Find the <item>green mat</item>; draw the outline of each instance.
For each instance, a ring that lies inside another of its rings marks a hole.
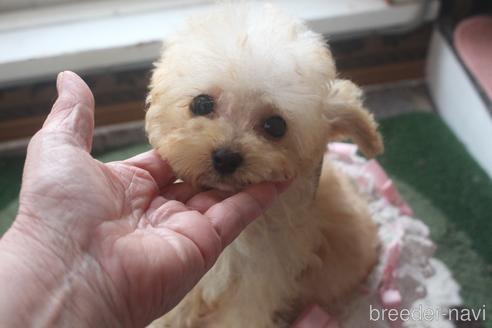
[[[417,216],[429,225],[432,237],[438,246],[436,256],[447,264],[462,287],[461,294],[467,306],[478,310],[485,304],[488,310],[492,305],[492,182],[468,154],[462,145],[439,118],[434,113],[410,113],[381,121],[381,130],[385,138],[386,152],[378,159],[394,181],[403,196],[414,210]],[[9,226],[17,208],[17,198],[23,160],[0,161],[0,234]],[[148,149],[148,145],[138,145],[101,154],[97,157],[104,161],[123,159]],[[487,327],[492,328],[492,323],[488,322]]]
[[[492,305],[492,207],[492,181],[469,155],[463,146],[436,114],[426,113],[410,113],[381,121],[381,130],[385,140],[385,154],[378,159],[394,181],[403,196],[415,212],[415,216],[421,219],[429,226],[433,240],[437,245],[436,257],[442,260],[451,270],[455,278],[461,286],[461,294],[466,305],[473,309],[480,309],[484,304],[488,310]],[[487,318],[486,326],[492,328],[492,320]]]

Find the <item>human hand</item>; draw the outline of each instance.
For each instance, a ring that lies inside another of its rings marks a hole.
[[[171,309],[199,280],[213,264],[223,249],[286,188],[286,184],[264,183],[252,186],[234,195],[216,191],[197,193],[185,184],[173,184],[175,179],[169,166],[153,150],[124,161],[104,164],[92,158],[89,153],[92,143],[94,102],[91,92],[85,83],[74,73],[64,72],[59,75],[57,85],[59,96],[42,128],[31,140],[25,163],[18,215],[13,225],[0,241],[0,279],[4,285],[0,299],[0,327],[27,326],[144,326]]]

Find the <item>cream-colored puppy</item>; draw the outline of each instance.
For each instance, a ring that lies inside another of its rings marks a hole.
[[[293,179],[290,189],[280,196],[276,203],[242,233],[224,252],[210,271],[173,311],[153,323],[154,327],[286,327],[309,304],[318,303],[335,315],[368,274],[378,259],[376,231],[365,205],[342,175],[334,170],[330,164],[322,161],[327,142],[350,137],[368,157],[382,151],[383,146],[372,117],[361,105],[361,90],[349,81],[337,79],[333,58],[322,37],[311,31],[301,22],[268,5],[221,5],[212,12],[192,17],[184,28],[166,42],[164,52],[152,76],[146,120],[146,127],[151,144],[169,163],[181,179],[199,188],[238,190],[249,184],[265,181]]]

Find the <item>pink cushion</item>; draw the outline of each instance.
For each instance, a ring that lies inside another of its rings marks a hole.
[[[481,86],[490,99],[492,99],[492,16],[484,15],[470,18],[465,20],[459,24],[454,33],[454,40],[457,51],[465,64],[471,73]]]

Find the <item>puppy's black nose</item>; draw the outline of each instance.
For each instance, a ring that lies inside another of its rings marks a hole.
[[[242,164],[243,160],[242,156],[238,153],[233,152],[227,149],[221,149],[223,148],[215,150],[212,154],[212,159],[213,165],[216,171],[221,174],[225,175],[227,174],[231,174]]]

